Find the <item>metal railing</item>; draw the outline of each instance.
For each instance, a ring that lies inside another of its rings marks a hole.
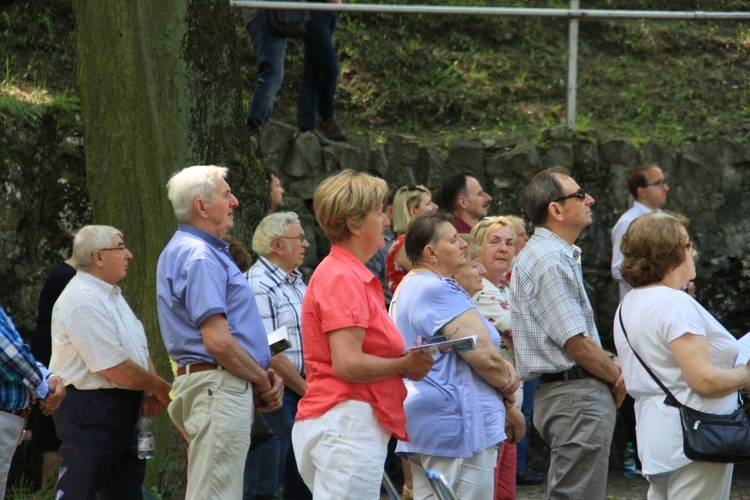
[[[630,19],[716,21],[733,20],[750,20],[750,12],[665,11],[621,10],[580,9],[580,0],[571,0],[571,9],[539,8],[468,7],[447,6],[359,4],[304,2],[304,10],[364,13],[456,15],[519,17],[569,18],[569,35],[567,97],[567,126],[571,129],[575,129],[576,119],[578,44],[578,26],[581,19]],[[300,2],[230,0],[230,6],[241,8],[288,10],[300,10]]]

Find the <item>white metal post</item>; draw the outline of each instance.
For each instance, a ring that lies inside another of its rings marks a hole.
[[[572,130],[575,129],[576,123],[577,74],[578,41],[579,25],[579,18],[574,16],[569,21],[569,42],[568,65],[567,94],[567,127]],[[570,8],[571,12],[579,10],[579,0],[571,0],[571,4]]]

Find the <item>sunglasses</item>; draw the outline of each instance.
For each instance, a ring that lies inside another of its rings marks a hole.
[[[573,193],[559,198],[551,201],[554,202],[560,202],[573,198],[577,198],[581,200],[584,200],[586,196],[586,191],[582,188],[580,188],[580,189]]]

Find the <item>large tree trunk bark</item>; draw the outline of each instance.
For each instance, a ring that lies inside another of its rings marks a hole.
[[[166,195],[165,185],[172,173],[193,164],[219,164],[230,167],[231,175],[229,181],[244,208],[240,218],[247,227],[266,210],[268,194],[259,167],[250,165],[249,145],[245,131],[236,30],[239,26],[227,0],[131,0],[120,2],[93,0],[74,0],[78,65],[77,76],[85,129],[85,157],[94,223],[113,225],[123,231],[126,243],[135,256],[123,285],[125,295],[147,330],[151,355],[162,377],[172,380],[171,370],[158,327],[155,298],[155,274],[157,258],[176,227],[176,221]],[[145,486],[157,486],[165,498],[183,495],[185,475],[185,447],[165,413],[157,422],[156,457],[151,461]]]

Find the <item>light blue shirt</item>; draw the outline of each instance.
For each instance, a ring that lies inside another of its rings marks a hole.
[[[455,458],[470,458],[480,452],[505,440],[505,407],[498,391],[483,380],[458,353],[436,354],[434,366],[422,381],[403,380],[408,392],[404,405],[407,419],[408,442],[399,442],[396,451],[400,453],[414,453]],[[392,302],[392,313],[395,322],[405,341],[407,348],[418,344],[418,337],[426,338],[439,334],[444,325],[470,309],[475,309],[484,322],[492,343],[499,348],[500,335],[481,315],[469,295],[452,279],[429,273],[407,275],[402,281],[399,292]]]
[[[177,231],[160,255],[157,266],[157,310],[162,337],[170,357],[181,367],[196,362],[216,362],[206,350],[199,328],[202,323],[212,315],[221,314],[226,316],[230,333],[263,370],[269,368],[271,356],[265,330],[251,287],[229,254],[229,244],[211,234],[190,225],[180,224]]]

